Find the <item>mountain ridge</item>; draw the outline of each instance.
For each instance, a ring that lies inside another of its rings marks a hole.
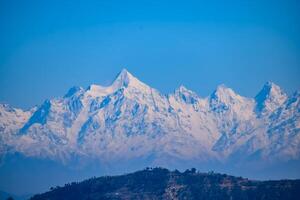
[[[165,158],[206,161],[211,160],[225,162],[240,153],[249,158],[258,155],[258,160],[287,160],[300,159],[300,135],[299,96],[297,92],[289,97],[275,83],[267,82],[255,98],[243,97],[224,85],[220,85],[210,96],[202,98],[194,92],[181,85],[173,93],[166,95],[140,81],[124,68],[110,86],[105,87],[92,84],[86,89],[79,87],[73,87],[62,97],[46,100],[42,105],[27,112],[0,104],[0,156],[10,153],[18,152],[30,157],[45,158],[65,163],[74,156],[105,162],[120,159],[128,160],[141,157],[152,157],[154,163],[164,162]]]

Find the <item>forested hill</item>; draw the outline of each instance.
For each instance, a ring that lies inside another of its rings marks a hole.
[[[30,200],[84,200],[127,199],[168,199],[172,200],[179,199],[210,199],[215,200],[220,199],[224,200],[229,199],[262,199],[267,200],[286,199],[300,199],[300,180],[257,181],[252,181],[244,178],[231,176],[223,174],[212,173],[200,173],[193,169],[184,171],[186,172],[172,171],[161,168],[149,168],[134,173],[118,176],[106,176],[98,178],[92,178],[79,183],[75,183],[67,184],[63,187],[52,188],[49,192],[33,196]]]

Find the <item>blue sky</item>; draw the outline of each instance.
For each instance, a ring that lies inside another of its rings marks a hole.
[[[108,85],[122,68],[126,68],[141,80],[165,93],[169,93],[182,84],[204,97],[212,92],[219,84],[223,83],[245,96],[254,96],[266,81],[271,80],[283,87],[289,94],[300,87],[300,1],[285,0],[219,1],[163,1],[115,1],[111,0],[87,1],[10,1],[0,0],[0,101],[22,108],[27,108],[40,103],[45,99],[63,95],[73,85],[86,87],[92,83]]]

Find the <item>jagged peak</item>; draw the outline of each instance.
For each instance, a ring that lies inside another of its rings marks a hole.
[[[221,85],[218,85],[216,90],[214,91],[217,93],[222,93],[220,92],[224,93],[222,92],[229,93],[234,93],[235,95],[235,93],[232,89],[228,87],[224,84],[219,84]]]
[[[119,88],[122,87],[128,87],[129,83],[133,81],[136,81],[137,80],[132,74],[128,72],[128,70],[124,68],[125,69],[122,69],[120,73],[117,76],[115,80],[114,80],[112,85]]]
[[[114,81],[115,83],[116,81],[121,83],[125,85],[127,85],[132,78],[134,78],[132,74],[128,72],[128,70],[124,68],[125,69],[122,69],[120,73],[119,73]]]
[[[257,103],[256,110],[259,112],[273,111],[283,103],[285,102],[287,98],[287,94],[277,85],[274,83],[270,81],[269,81],[265,83],[263,87],[260,91],[255,97],[256,105]]]
[[[260,91],[256,96],[255,99],[259,99],[260,100],[261,98],[265,99],[271,96],[278,95],[282,95],[286,96],[285,92],[277,85],[273,82],[269,81],[265,83],[263,87]]]
[[[272,82],[268,81],[269,82],[266,82],[260,92],[256,95],[255,99],[259,100],[263,99],[264,100],[273,96],[288,96],[285,93],[279,86]]]
[[[65,95],[64,97],[70,97],[77,93],[81,91],[85,91],[84,90],[82,87],[76,86],[72,86],[74,87],[71,87]]]
[[[139,88],[141,89],[150,86],[148,86],[139,80],[131,74],[128,70],[124,68],[121,71],[117,76],[110,87],[112,87],[114,89],[118,89],[124,87],[126,88],[130,86],[131,87]]]
[[[188,89],[183,85],[180,85],[175,91],[174,93],[175,97],[175,98],[183,100],[184,102],[192,104],[196,102],[198,98],[198,95],[194,92]]]
[[[94,84],[90,85],[86,90],[86,94],[93,96],[105,96],[109,94],[111,94],[123,88],[133,88],[138,89],[142,91],[149,91],[151,88],[147,85],[140,81],[129,72],[128,71],[127,69],[122,69],[120,73],[118,74],[114,80],[111,85],[106,87]]]
[[[118,74],[111,85],[107,87],[101,86],[102,85],[93,84],[89,85],[86,91],[95,92],[101,92],[105,90],[107,91],[108,90],[112,89],[112,87],[115,88],[127,87],[129,83],[130,82],[135,79],[137,79],[130,73],[129,73],[127,69],[122,69]]]
[[[124,68],[119,72],[118,76],[124,76],[128,77],[129,76],[134,76],[125,68]]]
[[[244,103],[248,103],[250,100],[244,97],[243,97],[236,93],[230,88],[222,84],[223,85],[219,85],[215,91],[209,96],[209,104],[213,111],[214,110],[216,112],[223,112],[227,111],[230,107],[237,107],[238,110],[240,105],[244,105]]]
[[[194,95],[194,92],[188,89],[183,85],[180,85],[175,91],[175,93],[193,93]]]
[[[240,97],[239,95],[235,93],[232,89],[223,84],[222,84],[218,86],[216,90],[212,93],[210,97],[213,99],[217,99],[216,98],[220,100],[224,100],[223,101],[229,98],[236,98]]]
[[[181,95],[179,94],[183,95],[188,96],[198,97],[198,95],[194,92],[191,90],[187,89],[184,85],[180,85],[174,92],[175,95]]]

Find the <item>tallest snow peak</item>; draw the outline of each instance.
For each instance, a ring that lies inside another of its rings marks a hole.
[[[130,73],[125,69],[124,69],[120,71],[114,80],[111,85],[107,86],[102,86],[94,84],[90,85],[87,89],[86,92],[91,96],[97,97],[102,96],[100,97],[106,96],[115,92],[122,88],[126,88],[130,87],[137,88],[141,88],[141,85],[145,85],[137,79]]]
[[[141,88],[145,87],[146,85],[139,80],[135,77],[126,69],[122,69],[120,73],[118,74],[116,78],[113,82],[112,86],[113,88],[117,88],[126,87],[126,88],[130,86],[130,87]]]
[[[94,85],[90,85],[86,91],[87,91],[89,95],[94,96],[102,96],[102,97],[115,92],[121,89],[127,88],[128,89],[136,91],[148,92],[151,88],[136,78],[130,73],[125,69],[123,69],[118,74],[110,86],[104,87],[106,86]]]
[[[129,84],[135,80],[137,80],[134,76],[127,71],[127,69],[122,69],[120,73],[117,76],[113,83],[113,87],[114,86],[119,88],[120,87],[128,87]]]
[[[133,75],[128,72],[127,69],[122,69],[120,73],[118,74],[116,79],[115,79],[114,83],[117,83],[121,85],[122,86],[123,86],[127,87],[130,81],[134,78]]]
[[[136,78],[126,70],[128,69],[122,69],[116,77],[113,82],[112,85],[114,88],[127,87],[128,87],[129,83],[133,81],[131,80]]]
[[[118,77],[125,77],[132,76],[132,74],[125,68],[123,68],[117,76]]]

